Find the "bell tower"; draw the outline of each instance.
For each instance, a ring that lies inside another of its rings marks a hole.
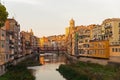
[[[69,23],[70,27],[75,27],[75,21],[72,19],[74,18],[72,18]]]
[[[30,31],[31,35],[35,35],[34,34],[32,30],[31,28]]]

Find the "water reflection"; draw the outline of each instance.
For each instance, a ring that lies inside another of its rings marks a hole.
[[[37,66],[36,70],[34,66],[34,70],[35,69],[34,75],[36,78],[36,80],[66,80],[59,74],[58,70],[57,72],[56,70],[59,66],[61,63],[55,63],[57,64],[54,63],[52,64],[46,64],[42,66],[38,67]]]
[[[52,62],[48,63],[44,63],[46,64],[41,66],[30,67],[27,69],[33,69],[33,74],[36,78],[36,80],[66,80],[62,77],[64,76],[61,76],[59,72],[55,70],[59,67],[60,64],[64,64],[63,60],[64,62],[63,56],[59,57],[54,56],[56,57],[52,58],[53,59]],[[55,61],[54,62],[54,60],[55,60]]]

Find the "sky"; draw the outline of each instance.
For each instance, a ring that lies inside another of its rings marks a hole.
[[[21,32],[22,30],[26,31],[30,31],[30,29],[33,29],[34,34],[39,37],[46,36],[57,35],[61,34],[65,34],[65,28],[69,26],[69,22],[72,17],[75,21],[75,24],[76,26],[83,25],[97,24],[101,24],[103,20],[104,20],[108,18],[120,18],[120,0],[1,0],[1,1],[6,7],[9,14],[9,18],[10,18],[14,17],[18,22],[21,26]]]

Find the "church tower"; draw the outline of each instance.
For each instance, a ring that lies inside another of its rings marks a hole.
[[[75,27],[75,22],[72,18],[69,23],[70,27]]]
[[[32,30],[31,28],[30,33],[32,35],[34,35]]]

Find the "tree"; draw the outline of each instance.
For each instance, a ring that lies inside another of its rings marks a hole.
[[[3,27],[8,16],[8,12],[6,10],[5,6],[0,3],[0,28]]]

